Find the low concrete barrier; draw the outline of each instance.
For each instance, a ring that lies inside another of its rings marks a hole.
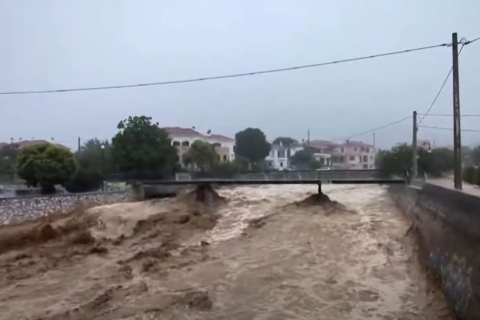
[[[423,187],[416,187],[396,185],[390,186],[389,190],[396,203],[410,218],[418,234],[421,247],[434,273],[440,280],[446,296],[455,312],[460,319],[480,319],[480,198],[454,190],[426,183]]]
[[[84,193],[80,194],[65,194],[42,196],[14,197],[10,198],[0,198],[0,224],[6,224],[16,222],[47,215],[52,213],[61,212],[67,212],[78,206],[82,206],[107,204],[127,201],[131,199],[131,193],[126,191],[121,192]]]

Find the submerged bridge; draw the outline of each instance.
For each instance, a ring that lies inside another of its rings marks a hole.
[[[135,179],[136,181],[145,185],[204,185],[208,184],[221,185],[270,184],[375,184],[405,184],[409,178],[405,174],[388,172],[377,170],[311,170],[309,171],[292,171],[270,172],[259,172],[235,174],[213,173],[177,173],[174,179]]]

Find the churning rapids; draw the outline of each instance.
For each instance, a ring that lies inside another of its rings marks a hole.
[[[327,205],[313,205],[300,201],[315,193],[316,186],[244,186],[216,190],[223,199],[214,197],[209,205],[198,204],[187,194],[171,199],[109,205],[0,228],[0,319],[58,320],[102,319],[224,319],[233,320],[272,319],[452,319],[442,294],[429,281],[425,270],[417,259],[418,251],[408,220],[396,209],[385,188],[380,186],[324,186],[324,191],[335,203]]]

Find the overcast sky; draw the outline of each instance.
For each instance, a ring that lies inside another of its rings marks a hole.
[[[41,90],[165,81],[228,74],[315,63],[450,42],[452,31],[469,40],[480,36],[480,1],[412,0],[340,0],[332,1],[240,0],[236,1],[168,0],[135,1],[105,0],[0,0],[0,91]],[[131,115],[149,115],[163,126],[195,127],[200,130],[232,136],[246,127],[260,127],[270,140],[281,135],[306,140],[308,128],[312,139],[337,139],[361,132],[427,109],[451,66],[451,48],[439,48],[426,51],[344,64],[259,76],[175,85],[117,90],[30,95],[0,96],[0,141],[22,138],[51,139],[74,148],[78,135],[84,140],[95,137],[110,138],[116,133],[116,123]],[[480,114],[480,41],[465,47],[460,58],[461,107],[464,114]],[[384,147],[411,140],[411,120],[376,133],[378,147]],[[437,146],[453,144],[450,131],[420,129],[419,138],[434,140]],[[451,82],[450,80],[431,113],[452,113]],[[427,125],[453,127],[451,118],[428,118],[423,122]],[[480,133],[463,133],[463,144],[480,144]],[[463,128],[480,129],[480,117],[463,120]],[[372,142],[372,134],[354,139]]]

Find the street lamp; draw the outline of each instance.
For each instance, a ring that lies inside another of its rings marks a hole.
[[[102,191],[104,191],[104,152],[105,146],[103,143],[101,146],[101,175],[102,181],[101,183]]]

